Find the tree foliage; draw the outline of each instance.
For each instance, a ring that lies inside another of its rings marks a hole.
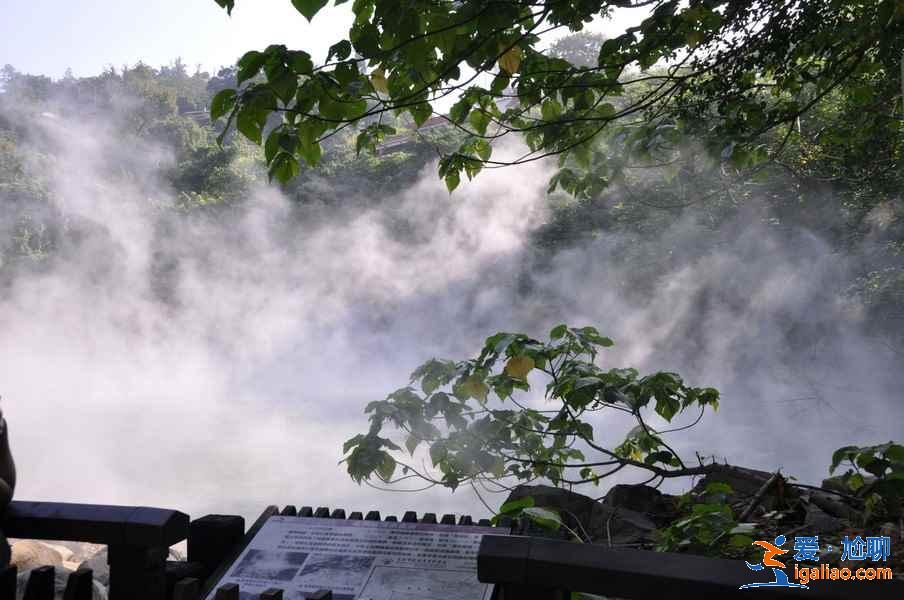
[[[665,439],[666,431],[656,429],[650,422],[652,415],[667,423],[686,411],[697,411],[696,424],[706,407],[717,408],[719,395],[715,389],[688,387],[678,374],[663,372],[643,376],[631,368],[602,368],[595,363],[600,351],[614,344],[592,327],[570,328],[563,324],[552,329],[545,343],[520,333],[498,333],[488,338],[478,357],[463,361],[429,360],[412,373],[411,384],[366,407],[371,424],[368,432],[349,439],[344,447],[349,475],[358,482],[374,477],[386,483],[414,477],[453,489],[465,484],[514,482],[521,483],[543,478],[557,485],[594,483],[627,467],[647,472],[652,480],[706,473],[707,465],[687,466]],[[601,442],[592,423],[599,414],[621,412],[636,424],[618,445]],[[531,379],[544,378],[546,407],[538,410],[530,400]],[[401,445],[382,435],[387,423],[405,434],[404,447],[412,459],[403,461]],[[434,469],[425,470],[415,465],[415,455],[423,446]]]
[[[690,136],[700,141],[710,154],[749,164],[767,158],[755,144],[763,133],[792,124],[840,85],[855,79],[897,73],[904,42],[904,8],[899,1],[804,0],[788,1],[667,0],[595,2],[580,0],[532,2],[433,1],[356,0],[351,7],[355,18],[346,39],[336,40],[323,64],[315,64],[310,53],[277,45],[244,54],[238,64],[238,89],[220,91],[211,116],[222,117],[257,144],[268,142],[267,160],[273,175],[282,178],[297,173],[299,160],[314,166],[321,156],[320,144],[336,132],[386,113],[408,113],[419,126],[434,114],[434,103],[448,97],[458,99],[446,118],[470,138],[440,160],[439,173],[453,190],[463,175],[474,177],[485,165],[500,166],[557,155],[562,169],[553,183],[575,194],[599,189],[620,176],[618,167],[600,175],[595,167],[606,162],[593,143],[601,135],[624,140],[626,155],[657,163]],[[649,11],[640,24],[603,43],[593,65],[579,66],[540,50],[541,34],[562,29],[579,31],[594,18],[610,16],[613,9],[635,6]],[[513,132],[522,135],[530,151],[513,161],[494,161],[490,141]],[[319,0],[292,3],[309,21],[328,3]],[[888,95],[861,93],[859,101],[864,107]],[[279,114],[279,123],[264,137],[268,117]],[[235,0],[215,0],[231,13]],[[367,126],[357,134],[365,139],[376,131]]]

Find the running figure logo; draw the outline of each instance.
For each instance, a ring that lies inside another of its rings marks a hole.
[[[753,564],[745,561],[746,567],[753,571],[762,571],[767,567],[771,567],[775,578],[773,582],[759,583],[751,583],[740,586],[740,589],[762,587],[784,587],[808,589],[808,586],[790,582],[787,575],[783,570],[786,565],[773,557],[777,557],[790,551],[781,547],[786,541],[785,535],[779,535],[774,539],[774,544],[769,542],[760,540],[753,542],[753,545],[757,545],[764,549],[764,556],[761,563]]]

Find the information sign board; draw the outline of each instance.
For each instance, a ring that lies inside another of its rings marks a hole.
[[[501,534],[499,529],[490,527],[282,516],[273,516],[267,520],[207,597],[213,600],[216,588],[227,583],[238,583],[242,600],[256,600],[262,591],[273,587],[284,589],[284,600],[304,600],[305,594],[322,589],[332,590],[334,600],[490,600],[492,585],[477,581],[477,553],[483,534]]]

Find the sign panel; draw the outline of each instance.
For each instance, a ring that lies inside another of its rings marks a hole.
[[[284,589],[284,600],[304,600],[305,594],[322,589],[332,590],[334,600],[490,600],[493,586],[477,581],[477,553],[483,534],[500,534],[502,530],[491,527],[273,516],[261,528],[218,584],[235,583],[239,585],[242,600],[256,600],[261,592],[272,587]],[[207,599],[214,600],[216,586]]]

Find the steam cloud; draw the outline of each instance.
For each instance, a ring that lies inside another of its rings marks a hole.
[[[15,273],[0,292],[0,386],[20,475],[18,498],[170,506],[197,516],[210,512],[242,514],[251,519],[267,504],[310,504],[399,514],[404,510],[482,514],[486,512],[469,491],[394,495],[353,484],[339,465],[342,441],[367,427],[362,407],[405,383],[412,368],[431,357],[465,358],[476,351],[484,336],[501,329],[543,335],[558,322],[596,325],[618,345],[602,357],[604,365],[679,371],[692,385],[712,385],[723,391],[722,409],[694,430],[677,435],[676,445],[692,457],[695,448],[743,466],[783,470],[808,481],[824,478],[830,452],[841,445],[900,439],[902,378],[892,353],[865,336],[833,291],[850,264],[809,231],[786,231],[780,237],[762,224],[755,210],[741,216],[716,245],[700,245],[701,225],[690,218],[675,222],[663,235],[658,257],[682,258],[652,294],[631,290],[632,273],[613,256],[618,239],[603,237],[557,253],[545,269],[534,265],[528,236],[549,219],[545,191],[549,168],[537,165],[485,172],[450,198],[430,166],[416,186],[363,208],[327,210],[293,207],[274,189],[260,187],[246,203],[221,219],[178,215],[162,208],[174,201],[160,174],[173,159],[164,148],[121,141],[107,123],[44,118],[35,133],[53,146],[52,183],[59,219],[83,232],[41,268]],[[595,429],[605,443],[617,443],[625,430],[618,419],[604,418]]]

